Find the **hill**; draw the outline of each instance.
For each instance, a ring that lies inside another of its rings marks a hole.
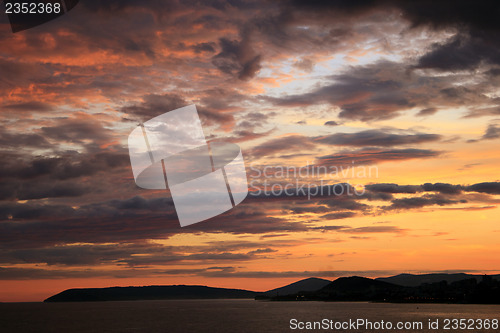
[[[476,275],[461,273],[457,273],[453,274],[422,274],[418,275],[410,274],[400,274],[395,276],[380,278],[378,278],[375,280],[387,282],[395,284],[402,286],[412,287],[416,287],[421,285],[425,283],[429,284],[444,281],[451,283],[459,281],[474,278],[479,282],[483,279],[483,275]],[[500,280],[500,275],[492,275],[492,278],[496,280]]]
[[[131,287],[92,288],[82,289],[69,289],[48,298],[43,302],[119,301],[134,300],[202,299],[243,298],[253,298],[263,300],[285,301],[306,300],[331,301],[369,301],[402,302],[468,303],[483,304],[500,304],[500,275],[473,275],[460,273],[458,274],[428,274],[420,275],[402,274],[392,277],[373,279],[356,276],[339,278],[331,282],[327,280],[315,278],[304,279],[285,286],[273,289],[263,293],[239,289],[216,288],[204,286],[182,285]]]
[[[424,283],[418,286],[403,286],[376,279],[372,279],[356,276],[339,278],[317,291],[313,292],[301,292],[294,294],[283,296],[273,296],[270,300],[281,301],[306,300],[329,301],[364,301],[387,302],[442,303],[494,304],[500,304],[500,281],[495,279],[494,276],[482,275],[480,281],[473,277],[449,283],[445,280],[431,283]]]
[[[158,286],[126,287],[95,288],[75,289],[69,289],[48,298],[43,302],[72,302],[95,301],[155,300],[176,299],[218,299],[229,298],[233,299],[250,298],[254,298],[257,293],[252,291],[237,289],[216,288],[203,286],[174,285],[170,286]]]
[[[270,297],[274,296],[294,294],[301,292],[307,292],[316,291],[328,285],[331,281],[324,279],[316,278],[312,277],[298,281],[282,287],[277,288],[267,291],[262,294],[264,296],[270,296]]]
[[[321,299],[334,301],[349,301],[384,300],[398,296],[404,288],[400,286],[391,283],[357,276],[351,277],[343,277],[335,280],[323,288],[316,292],[316,296]]]

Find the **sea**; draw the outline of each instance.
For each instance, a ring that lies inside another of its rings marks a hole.
[[[125,301],[66,303],[0,303],[0,332],[38,332],[76,333],[81,332],[160,332],[177,333],[208,332],[227,333],[250,332],[254,333],[267,332],[469,332],[499,333],[500,305],[430,304],[406,304],[355,302],[314,302],[310,301],[282,302],[260,301],[243,299],[229,300],[169,300],[147,301]]]

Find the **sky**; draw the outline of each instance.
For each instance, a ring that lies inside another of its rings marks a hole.
[[[499,179],[500,151],[500,45],[498,41],[500,5],[497,1],[236,1],[82,0],[69,13],[42,25],[13,34],[5,14],[0,17],[0,228],[0,301],[40,301],[67,288],[173,284],[193,284],[264,291],[311,276],[333,279],[342,276],[380,277],[404,273],[460,272],[487,274],[500,273]],[[127,145],[128,136],[138,125],[158,115],[195,103],[208,141],[235,142],[243,149],[250,193],[240,205],[217,217],[181,229],[169,191],[140,189],[134,182]],[[289,192],[278,191],[288,185]]]

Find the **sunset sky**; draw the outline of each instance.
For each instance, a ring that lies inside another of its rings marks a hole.
[[[500,3],[496,1],[238,1],[82,0],[73,10],[51,22],[13,34],[6,15],[0,14],[0,150],[0,301],[40,301],[67,288],[167,284],[195,284],[263,291],[312,276],[332,279],[342,276],[382,277],[402,273],[458,272],[491,274],[500,272],[500,55]],[[242,149],[252,194],[230,212],[181,229],[169,191],[140,189],[134,182],[127,146],[128,134],[140,123],[171,110],[195,103],[207,140],[236,142]],[[266,180],[271,184],[343,185],[365,190],[363,195],[257,195]],[[349,170],[343,174],[310,174],[305,177],[282,177],[275,171],[285,168],[320,168]]]

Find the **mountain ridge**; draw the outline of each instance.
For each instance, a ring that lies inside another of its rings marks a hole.
[[[404,273],[393,276],[387,277],[381,277],[374,279],[376,280],[388,282],[404,286],[412,287],[416,287],[424,283],[434,283],[444,281],[451,283],[467,279],[473,278],[480,282],[484,275],[475,274],[459,273],[440,273],[418,274],[413,274]],[[489,275],[496,280],[500,280],[500,275]]]
[[[316,300],[339,301],[383,301],[406,302],[410,301],[459,302],[500,303],[500,275],[476,275],[461,273],[454,274],[401,274],[390,277],[378,278],[374,279],[356,276],[338,278],[332,281],[313,277],[300,280],[287,285],[262,292],[258,292],[242,289],[220,288],[198,285],[167,285],[91,288],[78,288],[68,289],[47,298],[43,302],[71,302],[104,301],[184,299],[197,299],[246,298],[262,300]]]

